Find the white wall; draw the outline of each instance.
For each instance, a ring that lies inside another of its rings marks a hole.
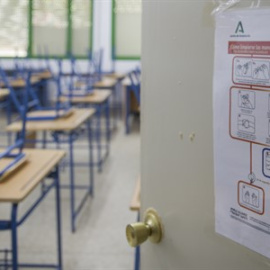
[[[111,35],[112,13],[112,0],[94,0],[94,50],[100,48],[104,48],[104,70],[112,70],[111,51]],[[121,71],[122,72],[131,70],[134,67],[139,65],[140,61],[128,61],[117,61],[115,66],[117,71]]]

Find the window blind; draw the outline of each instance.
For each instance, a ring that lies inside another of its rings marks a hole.
[[[117,58],[129,58],[140,57],[141,51],[141,26],[142,8],[142,4],[141,0],[114,0],[113,20],[114,20],[113,27],[114,25],[113,33],[115,56]]]
[[[33,55],[44,55],[44,53],[48,56],[62,56],[66,55],[67,50],[68,12],[68,5],[67,0],[33,0],[33,12],[32,10],[33,17],[32,21],[33,27],[33,44],[32,48],[33,52]]]
[[[0,0],[0,53],[0,57],[16,57],[14,56],[24,57],[27,55],[28,39],[28,0]]]
[[[92,40],[92,7],[92,1],[90,0],[72,0],[72,51],[73,55],[78,56],[87,56],[87,53],[91,46]]]

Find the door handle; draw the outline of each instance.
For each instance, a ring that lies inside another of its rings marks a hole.
[[[126,230],[126,237],[128,242],[130,246],[135,247],[140,245],[149,239],[152,243],[160,243],[162,239],[164,232],[162,223],[160,218],[156,211],[154,209],[150,208],[150,209],[146,210],[144,217],[144,222],[139,222],[127,225]]]

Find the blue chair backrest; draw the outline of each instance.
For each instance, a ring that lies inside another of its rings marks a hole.
[[[29,93],[28,90],[29,86],[31,86],[31,73],[30,71],[27,75],[26,80],[26,89],[24,90],[23,101],[23,107],[21,113],[22,129],[19,135],[19,140],[21,140],[20,151],[21,153],[24,146],[25,142],[26,135],[25,137],[26,131],[27,114],[28,108]]]
[[[97,69],[98,67],[98,72],[100,75],[101,77],[102,73],[103,61],[104,50],[101,48],[99,51],[98,60]]]
[[[95,72],[98,76],[98,80],[101,80],[102,78],[102,72],[103,56],[103,49],[99,49],[99,50],[95,52],[92,59],[91,59],[94,69],[94,74]]]
[[[93,57],[92,50],[90,49],[88,50],[87,51],[88,65],[87,70],[87,74],[89,75],[93,73],[93,70],[94,66],[93,68],[92,57]]]
[[[17,95],[16,90],[11,86],[10,81],[7,76],[5,72],[1,67],[0,69],[0,77],[4,84],[8,89],[10,93],[10,97],[16,109],[20,115],[21,116],[22,116],[24,109],[24,105],[25,106],[27,110],[36,109],[40,109],[41,107],[39,100],[34,90],[32,89],[31,84],[31,72],[25,73],[25,71],[21,77],[20,75],[20,78],[25,80],[26,83],[24,89],[21,90],[27,90],[28,94],[27,104],[25,105],[23,103],[23,101],[20,101]]]
[[[16,75],[21,74],[23,69],[22,64],[20,62],[18,57],[16,57],[15,56],[14,61],[15,74],[14,74],[15,76],[13,77],[16,77]]]
[[[135,71],[133,71],[128,74],[130,81],[130,85],[129,87],[133,92],[140,106],[140,89],[141,87],[140,78],[139,74]]]
[[[94,75],[95,73],[99,75],[97,76],[101,76],[102,74],[103,55],[103,49],[99,49],[99,50],[93,53],[92,52],[91,50],[88,50],[87,54],[88,56],[88,73],[89,75],[93,74]]]
[[[82,75],[80,74],[81,72],[77,69],[79,69],[77,63],[76,59],[71,53],[69,57],[70,61],[71,71],[71,76],[78,76]]]
[[[61,96],[64,94],[63,91],[63,87],[66,87],[64,88],[69,89],[69,83],[66,83],[65,78],[65,76],[63,70],[63,63],[62,59],[58,58],[60,59],[56,59],[58,66],[58,74],[54,76],[54,81],[55,81],[57,86],[56,103],[56,111],[58,111],[62,109],[69,109],[71,106],[71,102],[70,98],[68,99],[67,100],[65,103],[60,101]]]
[[[50,62],[50,59],[48,46],[45,45],[43,48],[44,50],[44,56],[46,69],[52,73]]]
[[[10,163],[3,168],[0,172],[0,178],[11,168],[25,156],[22,152],[25,144],[25,140],[26,136],[25,137],[26,129],[26,118],[27,110],[28,96],[28,92],[25,88],[23,98],[23,104],[24,106],[22,110],[21,121],[22,119],[22,128],[20,133],[19,134],[15,143],[7,148],[4,152],[0,153],[0,159],[7,158],[11,158],[11,159]],[[31,77],[30,73],[27,78],[27,81],[30,82]]]
[[[70,55],[69,59],[70,57],[71,74],[71,80],[73,83],[77,80],[83,80],[83,77],[82,72],[79,66],[75,57],[71,54],[70,53]]]
[[[79,67],[76,59],[74,56],[70,55],[70,61],[71,71],[71,75],[69,76],[65,76],[64,80],[66,81],[65,86],[69,91],[69,94],[70,98],[74,96],[76,96],[76,90],[82,90],[82,87],[80,87],[76,86],[76,82],[84,82],[84,86],[83,87],[85,91],[86,94],[88,94],[92,92],[94,83],[94,77],[90,75],[88,76],[83,76],[83,75]]]
[[[55,77],[55,81],[57,85],[57,89],[56,104],[54,108],[45,108],[41,106],[39,99],[36,93],[31,84],[31,75],[29,78],[29,75],[33,74],[30,72],[23,72],[22,76],[21,76],[25,81],[26,82],[23,91],[27,91],[28,95],[27,103],[25,107],[26,107],[27,111],[34,110],[55,110],[56,112],[56,117],[58,117],[58,112],[61,110],[69,110],[71,106],[70,100],[69,99],[66,103],[62,103],[60,102],[61,92],[61,81],[62,71],[61,66],[60,66],[59,75]],[[24,107],[22,99],[18,97],[17,90],[14,90],[14,89],[11,85],[9,80],[6,75],[4,70],[0,68],[0,77],[1,77],[4,84],[9,89],[10,93],[10,98],[15,106],[16,109],[20,115],[21,116],[22,116]],[[40,120],[49,120],[49,118],[47,117],[39,117]],[[27,117],[25,117],[29,120],[38,120],[37,118]],[[21,89],[19,93],[22,93]],[[61,61],[60,65],[62,65]]]

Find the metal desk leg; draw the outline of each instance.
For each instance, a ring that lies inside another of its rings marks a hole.
[[[42,148],[45,149],[46,149],[46,145],[47,139],[46,140],[47,135],[46,131],[43,131],[42,134]]]
[[[18,252],[17,235],[17,214],[18,204],[12,204],[11,221],[11,229],[12,255],[12,262],[13,270],[18,270]]]
[[[97,153],[98,159],[97,157],[98,168],[98,172],[102,172],[102,155],[101,138],[101,106],[99,105],[96,106],[97,124],[96,131],[97,149]]]
[[[125,117],[126,133],[127,134],[131,133],[130,132],[129,120],[130,108],[130,90],[129,92],[128,88],[126,88],[126,104]]]
[[[11,106],[11,98],[10,95],[7,99],[7,124],[8,126],[11,122],[11,112],[12,114],[11,109],[12,111]],[[7,133],[8,137],[8,145],[11,145],[12,141],[12,136],[11,132],[9,132]]]
[[[117,128],[117,89],[115,85],[112,90],[113,90],[113,96],[112,94],[113,102],[112,101],[113,106],[112,104],[113,110],[113,129],[116,130]]]
[[[91,120],[88,120],[87,123],[88,136],[89,152],[89,169],[90,181],[89,194],[92,198],[94,195],[94,181],[93,166],[94,168],[93,159],[93,154],[92,139],[91,124]]]
[[[61,229],[61,212],[60,197],[60,193],[59,174],[59,166],[57,166],[55,174],[55,188],[56,206],[56,221],[57,221],[56,225],[57,235],[57,239],[58,263],[59,270],[62,270],[62,248]]]
[[[117,85],[118,96],[119,108],[118,107],[119,113],[118,111],[119,115],[119,118],[121,121],[122,117],[122,85],[121,80],[118,80]]]
[[[110,140],[111,136],[110,123],[110,113],[109,104],[109,100],[107,100],[105,104],[105,110],[106,126],[106,148],[107,146],[106,151],[108,156],[109,155],[110,149]]]
[[[42,134],[42,149],[46,149],[46,135],[47,135],[46,131],[43,131]],[[41,193],[43,193],[46,188],[44,179],[41,183]]]
[[[73,142],[72,133],[73,132],[69,133],[69,158],[70,176],[70,196],[71,220],[71,224],[72,232],[74,233],[76,229],[75,224],[76,215],[75,210],[75,194],[74,175],[74,170],[73,147]]]

